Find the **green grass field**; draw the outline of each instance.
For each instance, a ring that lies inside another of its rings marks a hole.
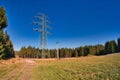
[[[97,56],[82,57],[78,58],[62,59],[58,60],[58,59],[41,60],[43,59],[38,60],[24,59],[20,59],[24,61],[22,61],[19,63],[13,63],[5,65],[0,64],[0,80],[120,80],[120,54],[111,54],[113,55]],[[27,62],[25,61],[27,60]]]
[[[95,57],[97,56],[84,57],[72,59],[68,59],[54,60],[45,60],[35,61],[39,64],[38,65],[35,69],[34,67],[33,74],[34,74],[33,76],[34,80],[120,80],[120,54],[116,54],[114,55],[110,55]]]

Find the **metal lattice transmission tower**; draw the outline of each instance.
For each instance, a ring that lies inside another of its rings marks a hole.
[[[46,15],[42,13],[41,15],[35,16],[36,21],[33,21],[34,24],[39,26],[39,28],[36,28],[32,29],[40,33],[41,36],[39,40],[39,49],[37,55],[38,59],[39,57],[39,56],[43,58],[50,57],[50,53],[48,52],[47,47],[48,43],[47,42],[47,38],[48,34],[51,34],[48,32],[48,28],[49,30],[50,28],[48,25],[49,21],[47,20],[47,16]],[[41,49],[41,53],[40,51]]]

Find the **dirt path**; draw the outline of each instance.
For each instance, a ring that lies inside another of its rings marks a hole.
[[[32,60],[26,60],[26,64],[25,64],[23,69],[22,72],[21,76],[17,79],[19,80],[30,80],[31,78],[31,74],[30,74],[35,66],[37,64]]]
[[[15,68],[15,69],[10,72],[7,72],[9,73],[4,76],[3,75],[3,79],[0,79],[1,80],[30,80],[31,76],[31,73],[33,69],[36,65],[36,62],[31,59],[28,59],[24,60],[20,66]]]

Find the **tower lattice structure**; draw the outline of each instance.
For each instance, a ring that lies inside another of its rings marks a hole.
[[[47,44],[48,39],[47,41],[48,34],[50,34],[48,31],[48,29],[50,29],[49,25],[48,27],[49,20],[48,22],[47,17],[43,12],[41,15],[35,16],[36,21],[33,21],[34,24],[38,26],[40,27],[38,28],[36,28],[32,29],[40,33],[39,44],[39,49],[37,55],[38,59],[39,57],[43,58],[50,57],[50,54],[47,49],[48,43]]]

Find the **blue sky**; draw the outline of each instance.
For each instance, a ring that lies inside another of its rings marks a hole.
[[[120,1],[118,0],[0,0],[0,6],[6,7],[5,8],[7,13],[8,21],[8,27],[7,29],[14,46],[15,50],[19,50],[22,46],[29,46],[29,45],[33,46],[38,47],[39,34],[36,32],[32,30],[32,28],[37,27],[31,22],[36,19],[33,17],[39,13],[44,13],[48,16],[50,21],[50,25],[53,29],[49,31],[52,33],[48,38],[48,48],[56,48],[56,41],[58,41],[60,47],[66,47],[70,48],[82,46],[86,45],[103,44],[107,41],[110,40],[117,40],[118,37],[120,37]]]

